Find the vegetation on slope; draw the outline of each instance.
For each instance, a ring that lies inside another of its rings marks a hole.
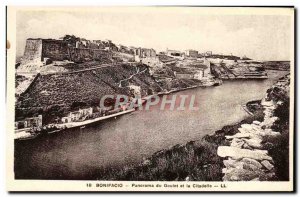
[[[129,80],[128,81],[129,84],[140,86],[142,96],[161,90],[154,79],[150,75],[145,65],[141,65],[137,68],[133,66],[123,64],[121,65],[115,65],[98,69],[79,72],[48,75],[41,75],[32,85],[28,91],[20,96],[16,104],[16,119],[20,119],[27,117],[35,116],[39,114],[43,114],[43,123],[47,124],[54,121],[57,116],[60,117],[66,114],[73,109],[74,104],[78,103],[82,105],[82,107],[99,106],[100,99],[105,95],[114,95],[118,94],[131,95],[130,89],[126,86],[120,87],[119,82],[137,73],[137,69],[147,71],[136,75]]]

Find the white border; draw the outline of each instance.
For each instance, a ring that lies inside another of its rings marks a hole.
[[[196,5],[199,3],[196,1],[184,1],[184,2],[174,0],[176,1],[169,2],[171,1],[165,2],[167,1],[149,1],[141,3],[139,2],[141,1],[128,1],[127,0],[126,5]],[[86,4],[93,5],[99,5],[99,2],[94,1],[86,0],[82,2],[76,1],[66,2],[65,0],[63,3],[60,1],[54,0],[50,2],[47,2],[48,5],[88,5]],[[242,1],[226,1],[227,5],[250,5],[249,2],[245,1],[241,2]],[[112,0],[114,1],[104,2],[102,1],[100,5],[118,5],[123,4],[124,6],[124,2],[120,1],[118,1]],[[280,5],[292,5],[296,3],[292,1],[291,1],[273,1],[273,4]],[[260,1],[255,0],[250,2],[252,3],[250,4],[261,5],[269,5],[269,1],[260,0]],[[5,2],[6,4],[11,5],[24,5],[24,2],[20,1],[9,1],[9,3],[8,4],[6,0]],[[5,119],[4,120],[5,115],[1,112],[0,120],[2,124],[0,125],[5,125]],[[44,4],[39,1],[30,1],[30,5],[42,5]],[[6,68],[2,67],[1,68],[3,72],[1,72],[2,76],[0,78],[3,79],[5,78],[5,69]],[[202,5],[212,5],[212,1],[204,1],[203,0]],[[225,2],[223,1],[213,1],[214,5],[221,5]],[[4,90],[6,85],[1,83],[1,89]],[[1,46],[5,46],[5,38],[4,41],[2,40]],[[4,59],[2,55],[1,59],[4,64]],[[5,96],[5,91],[0,92]],[[238,184],[237,187],[241,188],[241,184]],[[5,146],[5,140],[1,143]],[[5,135],[4,136],[0,139],[5,139]],[[0,97],[4,101],[4,97]],[[3,131],[7,130],[4,127]],[[5,132],[0,133],[3,135]],[[1,108],[5,110],[5,107]],[[2,169],[6,169],[3,167],[2,165]],[[72,187],[74,190],[74,184]],[[1,15],[4,16],[3,12]],[[5,150],[4,148],[0,150]],[[4,102],[1,102],[2,105]],[[2,27],[5,25],[1,25]],[[6,122],[8,122],[7,118]],[[5,184],[1,184],[2,186]],[[65,186],[64,189],[66,189]],[[1,154],[4,155],[6,154]],[[81,191],[83,190],[78,190]]]

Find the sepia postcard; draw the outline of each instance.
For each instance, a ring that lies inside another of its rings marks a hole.
[[[7,7],[7,153],[7,191],[84,191],[91,192],[122,191],[139,192],[143,191],[160,192],[226,192],[241,191],[294,192],[294,69],[294,7],[178,7],[151,6],[147,7]]]

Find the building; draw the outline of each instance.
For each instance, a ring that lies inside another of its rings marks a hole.
[[[62,40],[46,39],[39,39],[41,38],[34,39],[30,38],[26,40],[26,44],[24,54],[21,61],[21,65],[30,62],[43,62],[45,57],[50,58],[57,61],[62,61],[68,59],[68,44],[67,42]]]
[[[194,79],[200,80],[203,79],[204,75],[205,77],[204,70],[198,70],[194,75]]]
[[[38,117],[25,118],[24,120],[20,121],[16,121],[15,124],[15,129],[22,129],[27,128],[38,127],[42,127],[42,115],[38,115]]]
[[[143,48],[142,51],[143,58],[144,57],[156,57],[156,51],[153,49],[152,48],[150,49]]]
[[[62,121],[63,123],[67,123],[72,122],[72,121],[71,117],[62,117]]]
[[[167,49],[166,54],[166,55],[174,57],[183,57],[186,55],[182,52],[177,50],[173,50]]]
[[[144,48],[140,48],[142,47],[136,48],[133,47],[131,48],[135,56],[137,56],[137,58],[155,57],[156,57],[156,52],[155,50],[151,48],[152,49]]]
[[[198,51],[190,49],[191,50],[186,50],[186,56],[196,58],[198,57]]]
[[[211,56],[212,55],[212,51],[206,51],[205,54],[205,56]]]
[[[141,62],[145,64],[147,64],[152,67],[152,66],[157,64],[158,63],[159,63],[158,57],[156,56],[156,52],[155,50],[151,48],[152,49],[142,48],[137,48],[131,47],[132,52],[133,50],[134,57],[134,61],[137,62]]]
[[[93,111],[92,107],[88,107],[90,108],[80,109],[79,108],[79,112],[82,116],[91,115],[92,115]]]
[[[202,80],[202,79],[207,77],[210,76],[211,72],[210,74],[210,68],[204,65],[203,66],[203,67],[198,69],[194,75],[194,79]]]
[[[68,116],[64,117],[62,117],[61,121],[64,123],[72,122],[74,121],[78,121],[85,118],[85,117],[90,116],[93,114],[93,110],[92,107],[88,107],[90,108],[80,109],[78,111],[70,112]]]
[[[76,121],[80,120],[81,116],[82,117],[79,111],[74,111],[76,112],[70,112],[68,117],[70,117],[71,121]]]

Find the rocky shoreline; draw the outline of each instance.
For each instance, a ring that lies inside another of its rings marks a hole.
[[[271,128],[273,124],[278,118],[273,116],[275,105],[272,101],[266,101],[264,98],[261,104],[264,108],[264,121],[260,122],[256,120],[249,124],[242,124],[240,128],[238,128],[239,132],[234,135],[225,136],[230,142],[230,146],[219,146],[217,151],[218,156],[226,158],[223,162],[225,168],[221,169],[224,174],[223,181],[262,181],[273,180],[275,176],[274,169],[274,161],[272,157],[268,154],[268,150],[265,150],[262,143],[264,138],[269,137],[276,137],[282,135],[278,132],[274,132]]]
[[[250,101],[246,105],[253,115],[246,118],[240,122],[229,126],[225,126],[220,130],[216,131],[213,135],[206,135],[200,140],[187,142],[189,143],[174,146],[169,149],[158,151],[148,158],[144,159],[142,163],[118,167],[111,167],[93,172],[95,178],[101,180],[127,180],[150,181],[154,180],[159,181],[271,181],[281,181],[288,180],[288,152],[289,148],[288,137],[289,132],[287,127],[289,118],[285,117],[289,110],[287,103],[289,103],[289,74],[281,79],[268,90],[265,98],[260,101]]]
[[[230,145],[224,146],[219,146],[217,152],[218,156],[223,157],[224,168],[222,170],[223,176],[222,181],[273,181],[288,180],[289,166],[284,164],[288,163],[289,159],[288,155],[289,149],[289,141],[288,143],[289,129],[285,126],[289,124],[289,98],[290,76],[287,75],[279,79],[267,92],[265,97],[260,103],[260,105],[263,109],[263,121],[256,120],[249,124],[242,124],[238,129],[239,132],[234,135],[229,135],[225,136],[230,143]],[[284,165],[285,172],[281,174],[282,169],[281,165]],[[250,103],[251,104],[257,107],[258,102]]]

